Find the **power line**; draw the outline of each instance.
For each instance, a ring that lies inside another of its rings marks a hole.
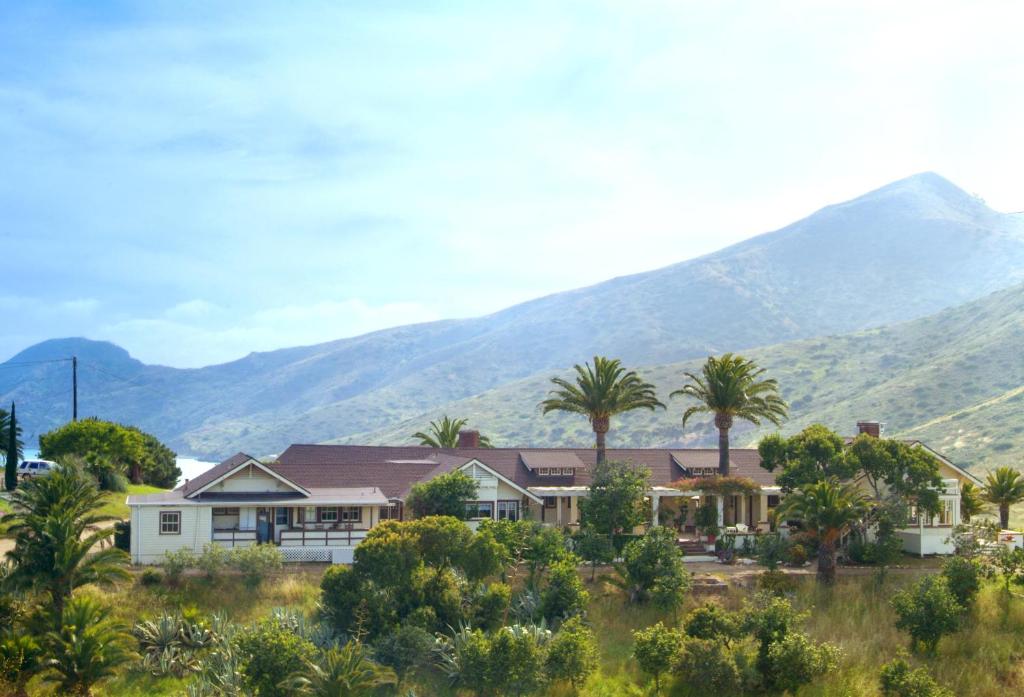
[[[15,367],[20,367],[34,365],[57,363],[72,362],[75,358],[65,358],[61,359],[54,359],[31,361],[14,362],[14,363],[9,362],[0,364],[0,369]]]

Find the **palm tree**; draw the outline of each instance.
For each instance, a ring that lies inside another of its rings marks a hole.
[[[74,589],[87,584],[109,585],[116,581],[130,577],[125,567],[130,559],[125,552],[110,546],[98,550],[93,549],[113,536],[114,528],[98,526],[117,517],[96,513],[103,504],[103,496],[88,477],[76,467],[61,467],[47,477],[34,478],[18,489],[10,496],[14,512],[8,532],[15,538],[15,548],[6,554],[16,567],[11,581],[14,585],[43,592],[49,596],[51,610],[58,625],[63,615],[64,605]]]
[[[18,632],[8,629],[0,639],[0,685],[7,685],[11,697],[28,697],[27,686],[28,681],[41,669],[43,658],[43,650],[33,637],[24,632]]]
[[[714,414],[714,423],[719,432],[719,474],[724,477],[729,476],[729,432],[737,418],[759,425],[763,419],[779,426],[788,415],[788,404],[778,395],[778,383],[773,379],[762,379],[765,371],[753,362],[738,355],[728,353],[718,358],[712,356],[703,364],[701,376],[686,372],[689,383],[671,393],[669,397],[682,396],[696,399],[700,403],[690,407],[683,414],[682,423],[683,427],[693,415],[705,413]]]
[[[61,622],[58,629],[48,632],[42,640],[51,658],[45,663],[50,672],[43,676],[45,681],[59,684],[59,694],[88,697],[94,684],[115,674],[116,669],[131,659],[130,636],[117,624],[107,618],[108,610],[93,599],[86,596],[80,596],[71,599],[63,609]]]
[[[304,659],[305,668],[295,673],[282,683],[282,686],[298,695],[307,695],[311,697],[335,697],[341,695],[348,697],[361,697],[372,694],[380,686],[397,684],[397,677],[393,670],[383,667],[369,659],[361,645],[351,641],[342,647],[327,649],[319,659]]]
[[[1001,467],[988,474],[982,494],[985,501],[998,507],[1001,528],[1005,530],[1009,525],[1010,506],[1024,501],[1024,476],[1018,471],[1010,467]]]
[[[835,581],[837,548],[838,543],[868,512],[868,498],[852,483],[842,484],[835,477],[805,485],[785,498],[775,511],[778,519],[795,518],[800,520],[805,528],[818,539],[818,565],[817,576],[820,581],[830,584]]]
[[[618,360],[595,355],[593,364],[575,365],[576,377],[574,383],[561,378],[551,378],[551,382],[559,388],[550,392],[551,396],[539,404],[544,414],[554,411],[560,411],[585,415],[589,420],[595,435],[598,464],[606,461],[606,435],[610,428],[610,416],[641,408],[653,411],[666,406],[657,399],[654,386],[642,380],[635,371],[627,371]]]
[[[961,499],[960,504],[961,512],[961,516],[964,522],[970,522],[972,517],[981,514],[984,510],[984,505],[983,492],[976,485],[971,482],[966,482],[961,485]]]
[[[445,414],[439,422],[431,421],[427,432],[416,432],[412,436],[419,440],[420,445],[438,449],[447,448],[456,448],[459,440],[459,433],[468,422],[467,418],[459,418],[453,419]],[[479,439],[480,447],[488,448],[493,447],[487,436],[481,435]]]

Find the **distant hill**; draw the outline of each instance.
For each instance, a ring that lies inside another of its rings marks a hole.
[[[488,316],[405,326],[319,345],[254,354],[230,363],[190,370],[143,365],[116,346],[73,338],[41,343],[0,365],[0,403],[16,399],[30,438],[68,419],[70,375],[65,363],[34,363],[76,354],[80,357],[80,413],[131,422],[158,434],[183,453],[215,458],[243,448],[262,453],[276,452],[292,441],[321,441],[374,432],[452,402],[565,367],[599,353],[617,356],[634,365],[667,364],[703,355],[854,331],[921,317],[1024,280],[1024,228],[1020,217],[996,212],[936,174],[922,174],[899,181],[845,203],[829,206],[794,224],[697,259],[520,304]],[[531,410],[518,418],[533,420]]]

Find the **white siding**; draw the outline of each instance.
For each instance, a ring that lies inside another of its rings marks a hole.
[[[250,466],[211,487],[206,491],[213,492],[243,492],[254,493],[295,491],[290,486],[254,466]]]
[[[186,548],[200,554],[203,546],[210,542],[212,533],[212,506],[132,506],[131,549],[133,563],[148,564],[160,563],[165,552]],[[159,527],[160,512],[176,511],[181,513],[181,532],[176,535],[161,535]]]

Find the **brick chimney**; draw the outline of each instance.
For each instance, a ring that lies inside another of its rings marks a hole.
[[[480,433],[476,430],[461,430],[458,435],[457,448],[480,448]]]
[[[880,438],[884,427],[883,423],[876,421],[857,421],[858,434],[866,434],[876,438]]]

